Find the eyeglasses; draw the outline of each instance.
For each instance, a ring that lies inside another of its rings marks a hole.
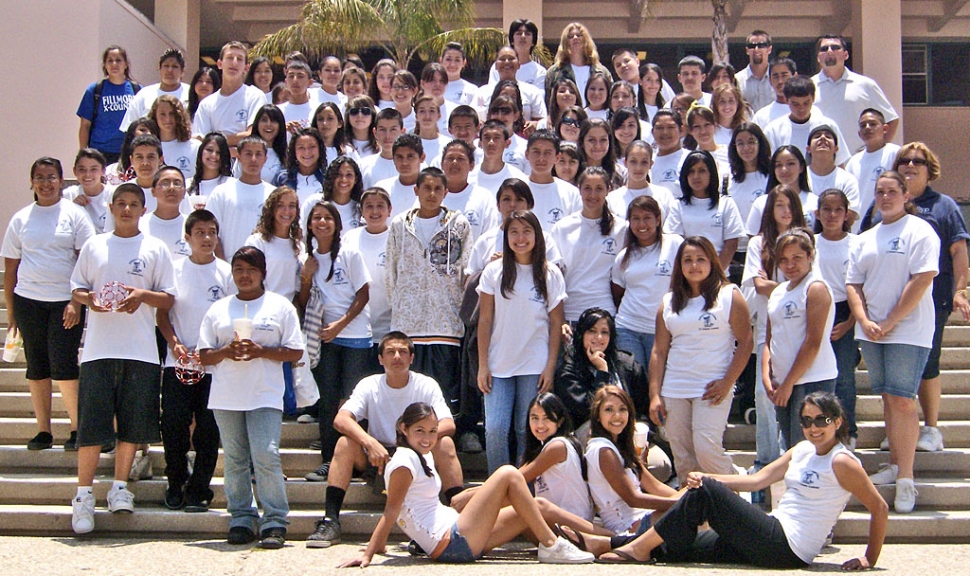
[[[840,45],[830,44],[828,45],[824,45],[819,47],[818,52],[822,53],[830,51],[839,51],[844,48]]]
[[[35,175],[32,179],[32,181],[39,184],[46,182],[51,183],[55,183],[62,179],[56,175],[51,175],[46,177],[42,175]]]
[[[492,114],[508,115],[513,113],[513,109],[509,107],[497,107],[490,110]]]
[[[806,416],[800,417],[800,424],[802,428],[807,429],[813,425],[818,428],[823,428],[829,425],[833,422],[832,418],[824,415],[819,415],[813,418]]]
[[[352,107],[348,109],[348,115],[358,115],[371,116],[373,113],[373,109],[365,106],[366,107]]]
[[[158,181],[157,187],[162,190],[173,189],[177,190],[184,189],[184,183],[182,182],[166,180],[167,181]]]
[[[749,49],[762,49],[767,48],[772,45],[767,42],[750,42],[745,46]]]
[[[910,157],[908,158],[902,158],[898,160],[898,165],[901,166],[907,165],[920,166],[927,166],[929,162],[925,159],[917,157]]]
[[[577,119],[572,118],[568,117],[563,117],[561,120],[561,124],[577,128],[579,127],[580,123]]]
[[[407,91],[412,90],[414,89],[410,86],[406,85],[393,85],[392,88],[393,91]]]

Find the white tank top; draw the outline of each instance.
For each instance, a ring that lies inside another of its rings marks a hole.
[[[771,328],[771,363],[775,381],[780,384],[784,381],[794,362],[807,333],[807,293],[809,286],[817,281],[825,286],[831,298],[832,291],[816,270],[812,270],[795,289],[788,290],[791,281],[786,281],[778,285],[772,292],[769,298],[767,307]],[[795,384],[800,384],[834,379],[839,375],[833,348],[829,344],[834,320],[835,308],[834,297],[832,299],[828,311],[821,345],[811,365]]]
[[[807,563],[811,563],[821,550],[827,537],[852,494],[840,486],[832,468],[832,461],[837,454],[844,453],[858,462],[857,457],[839,442],[826,454],[817,456],[815,448],[809,441],[801,441],[793,449],[792,458],[784,479],[786,490],[777,508],[770,513],[781,523],[790,547],[797,556]]]
[[[606,449],[613,451],[622,463],[622,457],[618,449],[610,440],[600,437],[591,437],[588,442],[585,457],[587,462],[589,491],[604,526],[609,530],[617,534],[628,532],[635,523],[648,514],[649,510],[633,508],[622,499],[606,479],[599,465],[599,451]],[[632,478],[635,488],[639,489],[640,483],[633,470],[625,467],[625,473]]]
[[[581,457],[572,443],[562,436],[550,440],[547,446],[559,441],[565,445],[567,453],[566,460],[556,464],[545,471],[534,480],[535,496],[544,498],[563,509],[589,521],[593,520],[593,507],[587,484],[583,479],[582,472]]]
[[[672,339],[665,370],[661,393],[666,398],[696,398],[702,396],[706,385],[713,380],[722,378],[731,362],[735,348],[735,337],[730,325],[733,292],[738,288],[732,284],[727,284],[720,289],[713,306],[704,311],[705,300],[702,296],[689,299],[685,308],[678,313],[674,313],[671,306],[672,293],[665,294],[663,301],[663,318]]]

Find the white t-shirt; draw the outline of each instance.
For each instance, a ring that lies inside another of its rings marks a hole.
[[[492,174],[488,174],[481,171],[481,165],[478,165],[469,173],[468,180],[470,184],[474,184],[486,190],[494,196],[498,191],[502,183],[509,178],[518,178],[528,183],[528,176],[518,168],[506,162],[498,172]]]
[[[820,233],[815,236],[816,240],[816,262],[818,273],[831,289],[834,303],[842,302],[847,300],[846,285],[846,275],[850,256],[855,249],[859,241],[858,235],[848,234],[842,240],[833,242],[826,239]]]
[[[655,156],[653,164],[650,171],[650,180],[652,184],[659,185],[667,188],[677,200],[682,197],[682,192],[679,181],[681,168],[686,157],[690,151],[681,149],[677,152],[663,156]]]
[[[446,194],[443,204],[450,210],[454,210],[464,214],[471,227],[473,241],[480,237],[483,232],[496,228],[501,224],[501,215],[498,211],[494,194],[479,186],[469,183],[463,190],[456,192],[450,191]]]
[[[190,351],[197,347],[202,320],[212,304],[225,297],[234,294],[237,290],[232,277],[231,266],[225,261],[217,258],[205,265],[193,264],[189,258],[184,258],[174,263],[174,274],[176,290],[175,303],[169,312],[169,317],[179,341]],[[166,358],[165,367],[175,367],[175,359],[170,350]],[[207,367],[207,372],[211,372],[211,367]]]
[[[201,142],[195,138],[191,138],[183,142],[176,140],[161,142],[164,161],[165,165],[174,166],[180,170],[186,182],[191,178],[194,177],[198,152]]]
[[[780,384],[784,381],[792,367],[805,340],[808,326],[808,312],[807,308],[808,288],[815,283],[821,283],[832,297],[832,291],[818,273],[814,269],[795,287],[790,289],[790,281],[785,281],[775,287],[768,300],[767,309],[771,327],[771,339],[770,343],[772,372],[775,381]],[[829,344],[834,321],[835,309],[834,298],[830,303],[825,323],[821,345],[811,365],[794,384],[801,384],[835,379],[839,375],[833,348]]]
[[[616,315],[616,326],[644,334],[654,334],[656,329],[656,314],[662,302],[663,296],[670,288],[671,276],[678,250],[683,241],[679,235],[664,234],[662,242],[645,248],[634,249],[625,267],[621,263],[630,246],[624,248],[616,257],[611,272],[611,282],[625,290]]]
[[[533,60],[529,60],[528,62],[522,63],[516,73],[516,78],[520,83],[525,82],[545,91],[545,81],[547,72],[545,67]],[[489,83],[497,83],[499,79],[499,75],[494,63],[490,66],[489,75]]]
[[[858,121],[862,111],[867,108],[874,108],[884,115],[886,122],[890,122],[899,118],[898,114],[877,83],[870,78],[854,72],[846,67],[840,77],[833,80],[822,72],[811,77],[817,88],[815,105],[831,118],[838,127],[846,129],[846,138],[838,138],[840,142],[850,156],[864,144],[857,132]]]
[[[153,104],[161,95],[170,95],[181,101],[184,106],[188,109],[190,88],[187,83],[181,82],[175,91],[165,91],[161,90],[161,84],[157,83],[142,87],[140,91],[131,99],[124,117],[119,127],[119,131],[126,132],[129,126],[135,121],[148,115]]]
[[[892,143],[887,143],[884,147],[877,151],[870,153],[864,149],[853,156],[845,166],[845,170],[857,179],[858,186],[860,211],[866,211],[873,205],[876,182],[883,171],[891,170],[900,146]],[[858,233],[862,218],[860,217],[853,225],[852,232]]]
[[[388,385],[384,374],[370,375],[360,380],[355,386],[348,400],[341,406],[340,410],[349,412],[358,422],[368,420],[368,434],[386,447],[394,446],[396,441],[396,421],[411,403],[422,402],[431,406],[439,420],[454,418],[437,382],[432,377],[410,371],[408,382],[403,388],[393,388]]]
[[[561,435],[549,440],[543,450],[555,443],[561,443],[565,445],[567,456],[565,461],[553,465],[536,477],[534,483],[536,497],[542,497],[566,511],[572,513],[585,520],[592,521],[594,513],[588,485],[582,476],[581,454],[579,454],[573,444]]]
[[[142,233],[162,240],[168,248],[174,263],[188,257],[191,253],[191,249],[186,240],[184,228],[185,222],[185,216],[180,213],[175,219],[165,220],[157,217],[155,213],[142,215],[139,221],[139,229]]]
[[[193,209],[200,209],[205,208],[209,198],[214,190],[220,185],[236,181],[236,178],[225,176],[219,176],[212,179],[200,181],[198,187],[198,193],[189,194],[188,191],[192,186],[195,181],[186,180],[186,199]]]
[[[528,175],[531,171],[531,166],[526,158],[527,140],[513,133],[510,139],[511,141],[509,147],[504,150],[503,155],[503,162],[510,166],[519,170],[524,174]]]
[[[308,90],[310,93],[310,100],[314,102],[317,106],[322,103],[333,102],[337,104],[342,111],[345,108],[348,100],[344,94],[338,91],[334,94],[328,93],[322,87]],[[314,105],[314,110],[317,108]]]
[[[566,298],[565,286],[562,274],[556,266],[547,264],[545,274],[547,297],[543,298],[539,293],[533,279],[533,266],[516,264],[516,276],[513,290],[506,296],[502,295],[503,262],[498,260],[486,266],[481,276],[478,290],[479,294],[488,294],[494,296],[494,312],[491,339],[488,354],[488,367],[494,377],[505,378],[543,373],[549,353],[550,312]]]
[[[201,101],[194,117],[193,124],[193,135],[201,137],[210,132],[219,132],[226,136],[233,135],[244,131],[253,123],[256,113],[266,102],[266,95],[256,87],[244,84],[232,94],[227,96],[223,95],[221,90],[209,95]]]
[[[817,174],[809,166],[808,173],[810,187],[812,191],[816,196],[820,196],[825,190],[834,188],[843,191],[849,201],[849,209],[859,214],[865,209],[860,207],[860,193],[857,179],[844,169],[837,167],[827,175],[821,176]]]
[[[244,241],[244,246],[252,246],[258,248],[264,253],[266,258],[267,272],[264,284],[266,290],[279,294],[288,300],[292,302],[300,285],[299,275],[301,268],[300,258],[305,253],[305,246],[302,242],[298,242],[299,254],[294,251],[291,239],[272,236],[267,240],[259,233],[253,233]]]
[[[756,198],[752,204],[746,222],[747,233],[753,236],[760,233],[762,218],[767,201],[768,195],[767,193]],[[806,225],[810,229],[814,229],[816,219],[815,212],[818,207],[818,196],[812,192],[802,191],[798,194],[802,205],[802,210]]]
[[[109,282],[117,281],[127,286],[176,295],[172,258],[168,249],[161,240],[141,233],[133,237],[123,238],[109,232],[92,237],[82,248],[71,278],[71,290],[81,289],[93,291],[95,295]],[[124,359],[159,364],[159,359],[155,336],[155,308],[142,304],[134,313],[91,312],[87,320],[87,334],[82,351],[81,362],[103,359]]]
[[[717,145],[726,147],[729,146],[733,135],[733,130],[722,125],[717,125],[714,136],[714,140]]]
[[[759,271],[765,268],[762,259],[763,236],[758,235],[751,238],[748,245],[741,286],[754,326],[755,345],[759,347],[765,342],[766,336],[767,314],[767,297],[756,292],[754,279],[759,277]],[[779,270],[772,271],[766,270],[770,278],[778,283],[787,279]]]
[[[297,312],[293,304],[278,294],[268,291],[255,300],[241,301],[237,296],[229,296],[218,301],[209,308],[202,321],[198,349],[218,349],[226,346],[236,338],[232,320],[249,316],[253,323],[252,342],[265,347],[281,347],[293,350],[303,350],[305,346]],[[282,362],[261,358],[256,358],[246,361],[224,360],[212,366],[212,380],[208,408],[238,411],[247,411],[263,408],[282,410],[284,386]]]
[[[752,207],[758,197],[765,196],[768,176],[756,171],[751,173],[747,173],[743,182],[738,183],[732,177],[729,181],[729,194],[736,203],[741,219],[746,223]],[[745,252],[748,241],[747,235],[756,235],[760,231],[748,229],[746,224],[746,234],[741,236],[739,240],[738,252]]]
[[[588,442],[585,454],[587,465],[589,491],[605,528],[617,534],[628,532],[634,524],[647,515],[650,511],[643,509],[633,508],[623,500],[606,479],[600,467],[599,454],[601,450],[609,450],[615,453],[617,458],[622,462],[622,457],[618,449],[610,440],[600,437],[591,437]],[[624,468],[624,472],[632,481],[636,489],[640,489],[640,480],[631,468]]]
[[[319,104],[311,98],[306,102],[302,104],[296,104],[289,102],[281,103],[278,107],[283,114],[285,120],[287,125],[291,122],[298,122],[301,128],[309,127],[310,123],[310,117]],[[288,132],[287,137],[288,142],[292,138],[292,134]]]
[[[324,311],[323,325],[331,324],[339,320],[349,310],[358,292],[362,287],[371,283],[371,278],[361,252],[342,246],[333,265],[333,276],[327,280],[331,267],[331,257],[329,253],[323,255],[315,251],[312,256],[318,261],[318,269],[314,277],[314,285],[322,291]],[[368,307],[367,306],[338,334],[338,338],[372,338]]]
[[[235,252],[244,245],[246,240],[253,232],[260,218],[265,201],[275,188],[271,185],[264,182],[253,185],[236,180],[230,180],[215,189],[207,200],[206,208],[215,215],[220,225],[220,239],[225,257],[229,261]]]
[[[715,304],[710,308],[704,311],[705,301],[703,296],[688,299],[686,306],[677,314],[672,309],[672,292],[663,296],[662,315],[671,339],[661,391],[662,396],[672,398],[700,398],[704,393],[707,384],[724,376],[733,358],[736,338],[731,327],[730,320],[734,292],[739,289],[731,283],[720,288]]]
[[[651,183],[647,188],[637,189],[631,189],[627,186],[622,186],[608,193],[607,198],[608,205],[613,214],[622,218],[626,217],[629,204],[636,198],[644,195],[655,198],[660,206],[662,220],[666,218],[676,200],[670,190],[663,186],[656,185]]]
[[[930,224],[918,217],[908,214],[887,226],[883,221],[859,236],[859,244],[850,256],[847,274],[847,284],[861,284],[869,319],[877,323],[886,319],[899,300],[907,283],[913,275],[925,272],[939,273],[940,240]],[[926,288],[916,308],[896,324],[894,328],[880,339],[879,343],[907,344],[931,349],[935,326],[935,314],[931,288]],[[856,339],[869,340],[858,322],[856,328]]]
[[[390,331],[391,311],[386,288],[386,247],[388,230],[378,234],[373,234],[367,231],[365,227],[358,227],[342,237],[342,246],[355,250],[361,253],[371,277],[368,306],[373,340],[375,344]]]
[[[389,178],[396,178],[398,174],[392,159],[386,159],[378,154],[374,154],[361,159],[360,169],[362,174],[363,188],[366,189],[374,186],[378,183]]]
[[[790,106],[786,103],[780,103],[775,101],[770,104],[763,107],[755,113],[751,121],[763,129],[767,127],[771,122],[791,113]]]
[[[568,297],[564,305],[565,319],[574,323],[587,308],[600,307],[615,315],[616,309],[612,299],[609,278],[609,272],[618,253],[623,245],[627,227],[626,221],[616,216],[610,233],[605,236],[600,233],[600,219],[587,219],[578,212],[566,217],[553,227],[552,235],[563,256],[564,275]]]
[[[835,131],[838,142],[845,143],[846,141],[837,123],[821,113],[814,107],[808,120],[803,123],[796,123],[791,120],[789,114],[773,121],[764,128],[764,132],[773,152],[782,145],[793,145],[799,148],[807,159],[808,153],[808,135],[818,126],[827,125]],[[836,157],[836,164],[843,164],[847,162],[851,155],[849,147],[844,145],[839,147]]]
[[[733,199],[728,196],[721,196],[718,200],[718,205],[713,209],[709,208],[709,199],[703,198],[692,198],[690,205],[680,201],[675,203],[667,219],[664,227],[666,232],[678,234],[684,237],[691,236],[702,236],[710,240],[719,254],[723,250],[725,241],[742,237],[746,234],[746,229],[741,219],[739,211]]]
[[[439,541],[449,534],[459,515],[458,511],[439,502],[439,495],[441,488],[441,480],[434,466],[433,454],[429,453],[423,456],[433,475],[427,476],[420,462],[418,454],[409,448],[399,448],[385,466],[384,476],[386,485],[390,485],[392,473],[399,468],[404,468],[410,471],[412,481],[402,504],[397,521],[398,526],[425,550],[435,550]]]
[[[422,147],[426,158],[431,159],[439,156],[445,145],[449,143],[452,139],[440,133],[437,137],[430,139],[421,138]]]
[[[107,216],[109,212],[109,206],[113,192],[115,187],[105,183],[101,193],[94,197],[88,196],[88,203],[83,208],[93,225],[96,233],[103,233]],[[63,190],[62,194],[63,198],[72,201],[76,198],[84,193],[80,185],[73,185]]]
[[[305,206],[310,198],[316,194],[322,194],[322,181],[317,178],[316,172],[306,175],[298,173],[295,176],[296,190],[299,202],[301,207]],[[301,214],[305,214],[303,211]]]
[[[396,175],[376,183],[376,186],[385,190],[389,193],[391,202],[391,210],[388,218],[388,222],[394,219],[397,215],[405,213],[414,207],[417,202],[417,196],[415,191],[416,185],[408,185],[402,184],[399,177]]]
[[[61,199],[55,205],[43,207],[33,203],[15,213],[8,225],[1,250],[3,257],[21,261],[17,270],[17,282],[14,293],[21,297],[44,302],[64,302],[72,299],[70,280],[77,261],[76,251],[95,235],[94,225],[81,207],[66,199]]]
[[[478,238],[473,245],[468,264],[465,271],[467,277],[484,270],[492,260],[493,255],[502,253],[504,248],[504,232],[502,228],[495,227],[487,231]],[[554,240],[549,232],[543,230],[543,236],[546,247],[546,260],[548,264],[559,264],[563,259]]]
[[[534,206],[532,210],[539,220],[541,225],[546,232],[551,231],[554,225],[568,215],[580,211],[582,207],[582,202],[577,187],[559,178],[554,178],[552,183],[544,184],[527,181],[534,198]],[[616,214],[622,218],[624,214]]]
[[[469,105],[473,100],[478,89],[477,85],[460,78],[459,79],[448,83],[443,96],[445,100],[460,105]]]
[[[363,225],[359,208],[359,204],[355,200],[350,200],[345,204],[340,204],[336,202],[332,202],[336,208],[341,220],[341,238],[344,238],[347,232]],[[300,209],[301,226],[305,224],[314,206],[318,203],[323,201],[323,192],[317,192],[307,197],[302,203]]]
[[[266,156],[266,160],[261,171],[261,180],[272,185],[280,172],[284,170],[282,162],[273,148],[267,145]],[[238,179],[241,175],[241,165],[235,160],[232,165],[232,173],[234,177]]]

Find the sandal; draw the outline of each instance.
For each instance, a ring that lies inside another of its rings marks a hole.
[[[563,530],[564,526],[557,523],[553,525],[553,531],[559,536],[565,539],[584,552],[589,552],[587,551],[585,539],[580,531],[575,530],[570,527],[570,529],[576,537],[574,538],[571,537]]]
[[[605,564],[624,564],[628,563],[647,564],[656,562],[656,560],[652,558],[647,560],[640,560],[628,553],[618,549],[615,549],[595,559],[595,562]],[[604,557],[608,554],[612,554],[616,556],[616,558],[612,558]]]

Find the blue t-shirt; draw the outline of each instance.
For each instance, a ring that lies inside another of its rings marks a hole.
[[[129,80],[120,85],[112,83],[105,78],[103,85],[99,109],[96,118],[94,114],[94,94],[96,82],[89,85],[84,94],[77,110],[77,116],[93,122],[90,134],[89,146],[102,151],[116,154],[120,152],[125,135],[119,128],[127,110],[129,104],[135,93]]]

